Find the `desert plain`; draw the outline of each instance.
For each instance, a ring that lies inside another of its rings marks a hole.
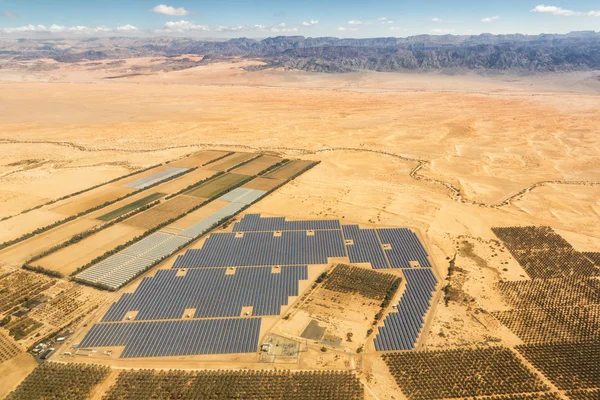
[[[322,74],[280,70],[246,71],[254,61],[236,60],[169,72],[145,70],[151,59],[132,59],[117,68],[87,67],[83,61],[46,70],[0,69],[0,219],[0,233],[5,241],[50,222],[48,215],[21,211],[150,166],[203,150],[262,152],[266,155],[317,161],[321,163],[250,208],[252,212],[295,219],[339,219],[364,226],[404,226],[414,228],[424,240],[438,276],[445,279],[451,258],[462,271],[453,287],[469,301],[454,301],[446,306],[440,293],[419,340],[418,350],[500,343],[510,347],[521,342],[512,332],[482,310],[506,309],[494,286],[501,280],[529,280],[522,268],[507,252],[494,255],[492,226],[548,225],[581,252],[600,252],[600,113],[599,76],[591,73],[530,76],[422,73],[380,73]],[[370,353],[351,366],[360,370],[372,398],[401,398],[382,361]],[[306,356],[315,368],[351,368],[319,353]],[[21,267],[19,263],[0,259],[0,270],[4,274]],[[149,366],[160,367],[160,363],[149,361]],[[165,369],[175,365],[165,360]]]

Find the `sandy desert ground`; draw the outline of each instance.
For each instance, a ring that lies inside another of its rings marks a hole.
[[[127,70],[89,69],[77,64],[43,72],[3,71],[0,75],[0,202],[0,218],[139,169],[203,149],[263,151],[322,163],[251,208],[251,212],[295,218],[338,218],[364,225],[409,226],[417,229],[426,241],[440,277],[446,276],[447,259],[457,253],[457,265],[466,271],[460,288],[474,303],[444,306],[441,299],[420,343],[426,349],[501,341],[510,346],[519,340],[498,322],[479,313],[478,309],[501,309],[500,299],[491,289],[499,279],[525,279],[521,267],[512,258],[492,259],[488,242],[495,238],[491,226],[550,225],[581,251],[600,251],[600,120],[600,93],[595,87],[596,75],[557,75],[553,77],[459,76],[372,73],[333,75],[280,71],[245,72],[242,62],[204,66],[176,72],[145,74],[113,79],[104,78],[127,74]],[[365,375],[377,382],[385,382],[386,376],[372,377],[372,369],[382,369],[380,360],[364,358]],[[143,59],[126,62],[144,66],[151,61]],[[392,394],[380,389],[379,398],[391,398]]]

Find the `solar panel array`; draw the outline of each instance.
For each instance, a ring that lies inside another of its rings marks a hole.
[[[361,263],[370,262],[373,269],[381,269],[390,267],[385,255],[382,245],[374,229],[360,229],[358,225],[344,225],[342,228],[345,239],[354,241],[352,245],[346,245],[350,262],[355,263]]]
[[[260,214],[246,214],[240,221],[234,225],[233,231],[238,232],[257,231],[266,232],[300,230],[317,230],[342,229],[339,220],[317,220],[295,221],[288,221],[283,217],[261,217]]]
[[[291,296],[299,296],[299,281],[308,279],[308,264],[327,264],[329,257],[350,257],[351,262],[370,262],[374,268],[405,268],[406,289],[398,305],[398,310],[388,315],[375,340],[377,350],[413,349],[438,280],[429,268],[410,268],[410,261],[418,261],[422,266],[430,264],[425,250],[414,233],[407,229],[361,229],[356,225],[341,226],[339,221],[288,221],[284,218],[262,218],[257,214],[248,214],[234,226],[234,233],[212,233],[200,249],[189,250],[175,261],[172,269],[157,271],[156,276],[143,279],[135,292],[125,294],[111,306],[100,323],[93,326],[80,345],[86,347],[126,346],[120,357],[150,357],[253,352],[257,349],[262,315],[280,315],[282,306],[287,305]],[[236,213],[246,206],[246,202],[265,194],[243,190],[220,197],[229,204],[176,236],[163,232],[156,233],[78,275],[117,286],[126,277],[129,270],[138,270],[156,257],[204,233],[220,220]],[[252,307],[252,317],[241,316],[247,307]],[[344,239],[351,239],[354,243],[346,245]],[[186,268],[184,275],[179,273],[178,268]],[[391,245],[391,249],[384,249],[383,243]],[[133,320],[123,320],[133,314]]]
[[[258,343],[261,323],[261,318],[229,318],[227,319],[184,320],[141,322],[128,322],[95,324],[81,342],[79,347],[96,347],[125,346],[120,358],[160,357],[194,355],[256,352]]]
[[[271,315],[280,315],[281,305],[287,305],[289,296],[298,296],[299,281],[308,279],[308,266],[289,266],[281,268],[280,272],[272,273],[272,267],[237,268],[234,274],[227,274],[227,268],[190,269],[184,276],[176,276],[177,270],[159,270],[154,277],[144,279],[134,293],[124,295],[110,307],[101,322],[113,322],[122,321],[130,310],[138,311],[135,320],[150,320],[181,319],[186,309],[196,309],[191,318],[233,317],[241,315],[243,307],[253,306],[252,316]]]
[[[189,168],[174,167],[170,167],[166,169],[152,174],[126,184],[123,186],[139,189],[143,189],[170,178],[174,176],[189,170]]]
[[[431,263],[428,257],[428,254],[416,234],[408,228],[393,228],[389,229],[376,229],[382,243],[391,245],[391,249],[385,251],[390,264],[392,268],[411,268],[410,261],[418,261],[421,267],[432,267]]]
[[[328,264],[328,257],[345,257],[346,253],[342,236],[340,230],[324,230],[320,231],[314,231],[314,235],[308,235],[306,231],[283,231],[280,236],[276,236],[271,232],[244,232],[243,236],[237,237],[236,233],[212,233],[201,248],[188,250],[184,255],[178,257],[174,264],[173,268],[184,268],[242,266],[291,265],[316,264]]]
[[[379,331],[374,340],[376,350],[390,351],[391,350],[409,350],[414,348],[419,334],[424,323],[425,314],[431,305],[431,300],[437,284],[437,280],[431,268],[416,268],[412,269],[404,269],[403,272],[406,282],[406,288],[397,306],[397,311],[390,312],[384,320],[384,326],[379,327]]]

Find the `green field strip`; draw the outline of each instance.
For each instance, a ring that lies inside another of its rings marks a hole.
[[[166,195],[165,193],[154,193],[112,211],[97,218],[97,220],[105,221],[106,222],[114,219],[132,211],[147,204],[152,202]]]
[[[211,198],[218,193],[243,181],[248,179],[248,175],[230,173],[226,173],[215,178],[203,184],[184,193],[184,194],[201,198]]]

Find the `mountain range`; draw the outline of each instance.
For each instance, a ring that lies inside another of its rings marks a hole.
[[[523,35],[519,34],[503,35],[484,34],[468,36],[446,35],[441,36],[423,35],[401,38],[342,39],[331,37],[308,38],[301,36],[280,36],[260,40],[244,38],[221,41],[166,37],[140,38],[113,37],[109,38],[67,39],[0,39],[0,60],[26,60],[48,58],[67,63],[72,62],[139,57],[177,56],[188,54],[203,55],[202,64],[233,57],[263,60],[263,65],[255,68],[278,68],[335,73],[367,70],[380,71],[429,70],[460,69],[469,70],[514,70],[544,72],[600,70],[600,32],[585,31],[562,34]]]

